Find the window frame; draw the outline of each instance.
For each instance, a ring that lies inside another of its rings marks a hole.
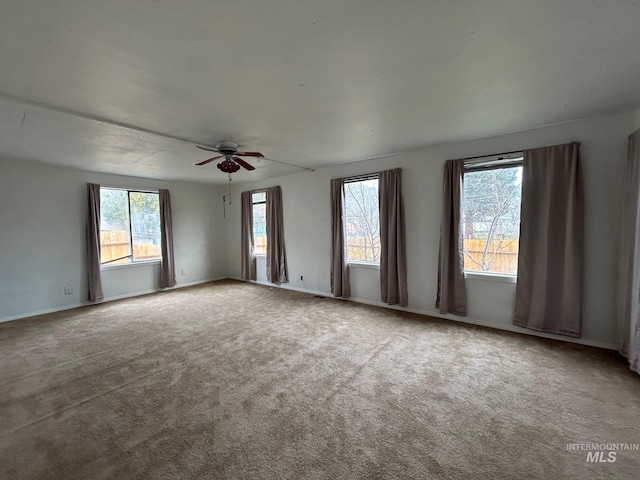
[[[127,263],[102,263],[100,258],[100,270],[115,270],[123,268],[139,267],[147,265],[160,264],[162,261],[162,257],[153,259],[139,260],[134,260],[133,247],[133,238],[131,218],[131,202],[130,193],[137,193],[154,194],[158,196],[158,205],[160,204],[159,189],[137,188],[132,188],[104,185],[100,185],[101,199],[102,197],[102,190],[117,190],[127,192],[127,207],[128,215],[129,237],[129,242],[131,250],[131,261]],[[100,217],[100,228],[102,221],[102,210],[101,208]],[[161,229],[162,219],[159,217],[159,225]],[[128,256],[122,258],[128,258]],[[109,261],[114,262],[114,260]]]
[[[265,242],[268,242],[268,239],[266,235],[266,215],[267,193],[267,189],[265,188],[251,191],[252,209],[252,228],[251,233],[253,237],[254,243],[254,257],[266,257],[266,251],[268,243],[265,243],[265,253],[255,253],[255,215],[253,215],[255,205],[265,205]],[[264,193],[264,200],[259,202],[254,201],[254,194]]]
[[[343,239],[346,251],[346,261],[347,265],[361,268],[378,269],[380,268],[380,261],[350,260],[348,257],[348,234],[346,208],[346,192],[345,188],[347,184],[374,180],[378,181],[376,186],[378,193],[378,205],[379,205],[379,172],[363,174],[343,178],[343,197],[344,201],[343,210],[344,219],[343,232]],[[378,208],[378,228],[379,226],[379,207]],[[379,230],[377,235],[380,235]]]
[[[485,171],[516,167],[522,167],[524,158],[524,151],[518,151],[507,154],[482,156],[467,159],[464,161],[463,182],[465,173]],[[517,270],[512,274],[508,273],[468,270],[464,269],[464,260],[463,262],[463,275],[466,280],[481,280],[515,284],[518,276]],[[462,192],[461,211],[461,222],[460,229],[464,232],[464,188]],[[464,243],[464,234],[462,236]]]

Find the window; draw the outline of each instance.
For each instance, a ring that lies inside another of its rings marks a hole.
[[[253,213],[253,230],[255,253],[257,255],[266,255],[267,242],[266,231],[266,191],[252,193]]]
[[[514,158],[470,162],[465,166],[464,177],[464,190],[462,203],[464,246],[464,272],[482,272],[515,276],[517,272],[520,220],[522,173],[522,156]]]
[[[158,193],[145,192],[112,188],[100,188],[100,227],[101,265],[107,265],[124,264],[148,261],[161,259],[159,197]]]
[[[380,239],[378,193],[378,182],[377,175],[363,179],[353,180],[346,179],[344,185],[345,232],[347,248],[347,262],[357,262],[380,263]]]

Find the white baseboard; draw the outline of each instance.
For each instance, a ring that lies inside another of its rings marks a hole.
[[[449,314],[441,314],[436,311],[406,307],[400,307],[396,305],[388,305],[381,302],[370,301],[365,299],[351,298],[350,301],[403,311],[445,319],[464,323],[477,325],[534,336],[550,339],[614,350],[618,351],[618,346],[608,342],[583,338],[578,338],[546,333],[527,329],[514,325],[488,321],[474,318]]]
[[[470,324],[478,325],[496,329],[556,340],[618,351],[618,345],[604,341],[582,338],[577,338],[534,331],[523,328],[513,325],[487,321],[473,318],[449,314],[441,314],[436,311],[407,307],[402,307],[395,305],[389,305],[379,301],[373,301],[360,298],[353,297],[345,299],[338,299],[390,309],[402,311]],[[335,298],[332,294],[325,292],[318,291],[285,285],[278,285],[262,281],[247,281],[237,277],[228,277],[237,280],[252,283],[302,292],[331,298]]]
[[[188,286],[198,285],[206,283],[228,279],[229,277],[225,275],[226,276],[221,276],[209,279],[196,281],[185,283],[178,284],[172,288],[159,290],[161,291],[168,290],[166,291],[173,290],[179,288],[190,287]]]
[[[164,291],[168,291],[191,286],[230,278],[226,276],[219,277],[180,284],[170,288],[158,289],[151,289],[125,294],[107,297],[102,300],[95,302],[89,302],[89,301],[72,304],[41,310],[10,316],[0,318],[0,323],[17,320],[52,313],[93,305],[96,305],[113,301],[155,293]]]
[[[333,298],[333,297],[330,293],[308,289],[293,286],[286,284],[281,284],[279,285],[264,281],[255,281],[245,280],[241,278],[233,276],[230,276],[229,279],[262,285],[270,287],[285,289],[290,290],[297,291],[310,294]]]
[[[472,324],[539,337],[618,351],[618,345],[611,343],[592,339],[568,337],[529,330],[513,325],[487,321],[479,319],[448,314],[441,314],[437,311],[392,305],[388,305],[382,302],[353,297],[348,299],[338,299],[369,305],[450,320],[463,323]],[[278,285],[263,281],[247,281],[235,276],[223,276],[178,285],[169,289],[153,289],[127,294],[108,297],[98,302],[85,302],[0,318],[0,323],[10,321],[92,305],[128,298],[164,291],[168,291],[200,284],[227,279],[231,279],[275,288],[279,288],[331,298],[336,298],[330,293],[282,284]]]
[[[17,315],[7,316],[0,318],[0,323],[8,322],[41,315],[79,308],[86,305],[81,303],[75,303],[62,306],[20,314]],[[90,303],[85,304],[87,305]]]

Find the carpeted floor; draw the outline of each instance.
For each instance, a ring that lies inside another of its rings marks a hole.
[[[0,478],[5,479],[444,479],[640,479],[640,451],[618,451],[614,462],[586,462],[587,451],[567,451],[567,444],[581,442],[640,444],[640,378],[613,352],[449,322],[295,292],[232,281],[224,281],[0,324]]]

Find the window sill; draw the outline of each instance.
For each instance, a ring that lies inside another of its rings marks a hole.
[[[162,260],[151,260],[147,261],[142,261],[131,263],[122,264],[106,265],[101,265],[100,271],[116,270],[124,268],[140,267],[153,265],[160,264]]]
[[[480,272],[465,272],[464,275],[466,280],[473,280],[492,281],[504,283],[508,283],[515,284],[517,280],[517,275],[509,275],[492,273]]]
[[[379,263],[367,262],[357,262],[351,261],[347,263],[349,267],[365,268],[374,269],[380,269],[380,265]]]

